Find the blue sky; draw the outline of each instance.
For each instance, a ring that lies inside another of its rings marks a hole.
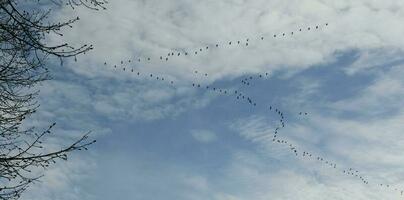
[[[251,1],[230,0],[222,1],[140,1],[119,0],[109,3],[107,11],[97,12],[81,9],[76,10],[64,9],[54,15],[56,19],[79,15],[82,20],[66,33],[64,39],[77,43],[88,42],[95,45],[95,51],[79,57],[77,62],[67,61],[64,66],[53,65],[51,69],[54,80],[44,82],[40,87],[40,110],[26,123],[40,128],[56,121],[55,134],[47,143],[54,149],[90,130],[98,142],[87,152],[74,153],[68,162],[60,162],[45,173],[42,183],[34,184],[22,199],[84,199],[88,200],[123,199],[199,200],[290,199],[364,199],[400,199],[400,190],[404,189],[402,163],[404,116],[403,110],[404,84],[403,39],[404,27],[399,25],[404,18],[403,2],[397,1],[327,1],[314,0],[292,1],[261,0]],[[279,131],[279,137],[293,144],[299,151],[299,156],[295,156],[287,146],[271,142],[273,131],[279,124],[279,116],[268,107],[280,109],[285,116],[286,126]],[[237,100],[233,93],[224,95],[205,89],[205,85],[241,92],[250,97],[258,106],[252,106],[244,100]],[[169,61],[160,61],[158,56],[173,52],[193,52],[207,46],[211,48],[196,55],[168,57]],[[336,170],[312,158],[300,156],[306,150],[338,165]],[[369,181],[368,185],[342,171],[351,168],[357,170]],[[241,84],[241,79],[254,77],[250,85]],[[61,39],[54,36],[48,42],[57,42]],[[192,83],[201,84],[202,88],[192,87]],[[156,80],[155,76],[164,77],[166,81]],[[142,62],[128,62],[140,58]],[[214,49],[216,43],[220,44],[220,48]],[[389,184],[389,188],[378,184]]]

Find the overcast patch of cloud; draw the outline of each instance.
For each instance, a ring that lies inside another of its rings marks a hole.
[[[109,75],[111,71],[101,64],[105,61],[117,64],[122,60],[150,57],[154,60],[148,64],[130,64],[137,69],[165,74],[181,79],[192,79],[191,73],[196,67],[213,75],[208,81],[216,80],[225,77],[232,77],[247,73],[253,73],[283,69],[304,69],[316,64],[329,62],[333,59],[334,53],[354,49],[366,51],[384,48],[402,50],[404,42],[401,36],[404,29],[400,25],[404,18],[402,2],[391,0],[380,3],[376,1],[324,1],[310,0],[286,2],[280,1],[207,1],[192,3],[184,0],[178,1],[134,1],[118,0],[110,3],[106,12],[95,12],[84,9],[73,11],[67,8],[62,11],[58,17],[63,18],[77,14],[81,16],[82,21],[66,34],[66,38],[74,43],[89,42],[95,44],[95,51],[79,59],[78,67],[71,66],[76,72],[90,76]],[[178,57],[170,57],[169,62],[159,62],[159,56],[174,51],[186,49],[192,52],[207,45],[213,45],[219,42],[221,46],[230,41],[244,40],[250,38],[250,47],[226,47],[206,52],[200,52],[198,56]],[[290,37],[290,32],[303,27],[321,25],[320,30],[305,31]],[[273,39],[271,35],[286,32],[289,36],[281,39]],[[261,35],[265,35],[268,40],[260,41]],[[323,27],[326,22],[331,23],[328,28]]]

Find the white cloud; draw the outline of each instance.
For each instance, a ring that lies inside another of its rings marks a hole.
[[[335,103],[322,99],[315,102],[308,99],[289,98],[288,102],[294,105],[295,101],[299,103],[303,101],[310,107],[328,107],[327,113],[321,110],[311,110],[309,116],[305,120],[288,122],[286,128],[280,131],[280,136],[297,146],[300,151],[308,151],[337,163],[339,169],[354,168],[358,170],[369,179],[370,185],[366,186],[353,179],[343,175],[340,171],[328,170],[314,161],[305,161],[307,158],[296,161],[289,161],[290,154],[284,152],[288,150],[281,146],[274,145],[266,136],[271,134],[273,127],[267,118],[256,116],[239,120],[231,126],[239,131],[240,135],[251,141],[255,142],[269,156],[277,158],[283,157],[282,162],[295,164],[287,167],[302,170],[313,169],[323,177],[321,181],[316,184],[309,184],[311,177],[306,171],[301,174],[302,181],[300,185],[298,180],[288,179],[295,175],[284,175],[282,180],[288,180],[291,185],[298,184],[301,189],[291,192],[288,187],[288,194],[282,193],[280,188],[273,190],[283,194],[273,195],[282,199],[292,199],[293,194],[299,196],[300,190],[304,190],[308,199],[315,199],[326,194],[332,199],[382,199],[397,198],[400,194],[404,183],[402,179],[404,172],[401,167],[404,162],[402,155],[404,138],[402,134],[404,115],[404,111],[401,99],[403,94],[404,83],[402,79],[404,70],[401,65],[381,69],[373,82],[353,96],[347,97]],[[378,187],[379,183],[391,185],[391,189]],[[361,117],[346,117],[346,113],[353,113]],[[281,184],[278,179],[276,184]],[[309,86],[313,83],[308,82]],[[306,95],[297,95],[301,97]],[[275,175],[270,178],[274,179]]]
[[[191,130],[191,135],[192,133],[193,138],[199,142],[204,143],[210,143],[215,141],[216,139],[217,141],[217,135],[213,132],[209,130],[205,130],[195,129],[196,130]]]
[[[192,189],[200,191],[207,191],[209,189],[208,182],[206,178],[202,176],[188,176],[184,178],[184,182],[189,185]]]
[[[95,12],[84,9],[73,11],[67,8],[57,16],[63,18],[77,14],[83,19],[71,30],[65,34],[66,39],[75,42],[90,42],[95,44],[95,50],[79,60],[78,65],[87,67],[72,67],[76,72],[90,76],[111,75],[111,71],[101,64],[105,61],[118,64],[122,60],[150,57],[154,60],[149,64],[130,64],[137,69],[164,74],[183,80],[190,80],[194,78],[192,73],[195,68],[212,74],[207,81],[217,80],[226,77],[232,77],[246,73],[264,72],[279,69],[304,69],[312,65],[332,61],[334,52],[356,49],[363,51],[382,49],[402,49],[404,41],[401,36],[404,30],[400,25],[404,18],[403,3],[392,0],[384,1],[382,5],[376,1],[359,0],[354,2],[350,1],[330,1],[308,0],[288,2],[278,1],[225,1],[189,2],[184,0],[172,1],[136,1],[118,0],[109,3],[107,11]],[[186,49],[192,52],[207,45],[213,45],[219,42],[221,46],[230,41],[244,40],[250,38],[250,47],[225,47],[200,53],[196,56],[180,57],[170,57],[169,62],[160,62],[159,57],[173,51]],[[328,28],[321,27],[321,30],[294,34],[284,39],[273,39],[272,34],[295,31],[301,27],[314,26],[318,24],[324,25],[325,21],[331,23]],[[263,43],[260,39],[261,35],[267,36]],[[122,73],[122,78],[131,78]]]
[[[378,116],[382,114],[388,113],[392,111],[399,111],[404,104],[401,100],[404,96],[404,81],[402,78],[404,75],[403,65],[399,64],[392,67],[384,65],[383,71],[378,72],[378,76],[376,80],[363,90],[358,92],[358,95],[352,98],[347,98],[331,104],[334,107],[343,110],[356,112],[361,113],[366,113],[371,114],[367,116]],[[384,63],[385,64],[390,62],[390,60],[385,60]]]
[[[50,168],[43,173],[44,177],[41,178],[39,182],[32,185],[28,189],[21,197],[22,200],[52,200],[56,199],[61,200],[72,200],[91,199],[91,194],[86,191],[81,186],[81,182],[88,180],[89,176],[94,175],[92,172],[96,165],[94,161],[90,156],[86,155],[82,156],[75,155],[70,157],[68,162],[61,162]]]

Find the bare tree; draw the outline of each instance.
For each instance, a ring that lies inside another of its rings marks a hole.
[[[66,160],[69,152],[84,149],[95,142],[95,140],[90,141],[87,133],[70,145],[55,151],[51,151],[43,146],[44,138],[49,135],[54,124],[50,125],[46,130],[37,132],[34,128],[23,128],[22,121],[38,109],[39,105],[36,100],[39,91],[34,88],[37,84],[50,78],[46,62],[49,57],[56,57],[61,61],[68,57],[74,57],[92,49],[92,45],[83,45],[75,48],[67,43],[55,45],[47,45],[44,41],[50,34],[56,34],[63,38],[62,29],[71,27],[79,18],[75,18],[62,22],[52,22],[49,17],[53,8],[68,6],[73,9],[78,6],[84,6],[93,10],[105,9],[106,0],[47,0],[38,1],[24,0],[0,0],[0,199],[18,199],[28,186],[40,178],[35,171],[46,168],[59,159]],[[36,3],[37,7],[33,8]]]

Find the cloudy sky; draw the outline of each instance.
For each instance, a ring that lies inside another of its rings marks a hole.
[[[56,121],[55,136],[47,142],[51,145],[65,145],[87,131],[92,131],[92,137],[98,140],[88,151],[73,153],[68,162],[60,162],[45,173],[45,177],[26,192],[23,200],[108,200],[112,199],[167,200],[272,200],[300,199],[304,200],[343,199],[401,199],[400,191],[404,189],[404,134],[404,36],[404,1],[394,0],[249,0],[209,0],[201,1],[179,0],[113,0],[107,6],[107,10],[97,12],[92,10],[63,8],[54,14],[53,19],[57,20],[80,16],[81,20],[71,29],[65,30],[65,38],[51,37],[49,43],[67,41],[77,45],[85,43],[94,44],[94,50],[73,60],[66,60],[63,66],[50,62],[53,79],[39,86],[41,109],[26,123],[40,128]],[[278,109],[283,113],[285,127],[277,130],[278,138],[289,143],[272,142],[274,131],[280,126],[279,117],[273,110]],[[356,174],[349,175],[343,171],[351,168]],[[290,148],[289,144],[296,148],[298,156]],[[247,77],[249,85],[241,83]],[[370,183],[365,184],[359,177]]]

